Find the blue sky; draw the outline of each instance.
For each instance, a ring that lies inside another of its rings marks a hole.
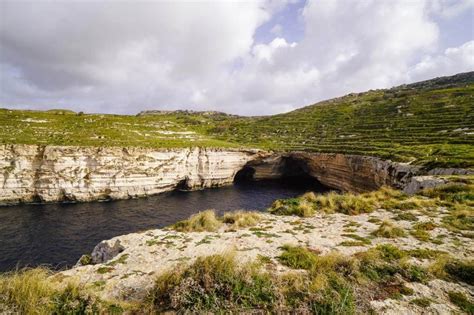
[[[2,0],[0,4],[0,107],[36,109],[65,108],[90,112],[133,113],[148,109],[177,109],[216,110],[245,115],[273,114],[288,111],[325,99],[375,88],[383,88],[445,75],[474,70],[474,0],[315,0],[189,1],[24,1]]]

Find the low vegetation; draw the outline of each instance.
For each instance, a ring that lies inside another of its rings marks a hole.
[[[307,193],[297,198],[283,199],[276,200],[268,210],[271,214],[282,215],[294,215],[302,217],[308,217],[320,213],[341,213],[349,215],[355,215],[372,212],[376,209],[384,209],[398,213],[393,219],[398,220],[418,221],[417,215],[409,211],[420,210],[427,214],[437,211],[437,207],[445,207],[451,212],[443,218],[444,226],[454,231],[474,229],[474,185],[470,180],[471,176],[458,176],[457,179],[464,179],[465,183],[452,183],[434,188],[423,190],[415,196],[408,196],[400,191],[387,187],[382,187],[376,191],[358,194],[332,192],[322,195],[316,195],[312,193]],[[426,231],[420,226],[414,230],[421,231]]]
[[[404,283],[415,282],[425,283],[436,276],[429,270],[409,262],[412,253],[387,244],[378,246],[351,256],[346,256],[333,252],[323,255],[316,251],[303,247],[286,245],[282,247],[282,253],[276,258],[280,263],[295,271],[277,274],[266,271],[262,266],[273,263],[268,259],[247,264],[238,264],[233,253],[198,258],[192,265],[182,265],[177,269],[165,273],[158,277],[156,284],[147,301],[147,310],[155,312],[176,311],[197,313],[204,312],[249,312],[253,311],[274,312],[296,312],[320,314],[344,314],[369,313],[371,308],[368,302],[374,299],[398,298],[404,295],[410,296],[414,293],[412,289],[406,287]],[[473,306],[463,294],[451,293],[450,300],[464,310]],[[419,305],[426,304],[419,298],[412,298],[412,303]]]
[[[402,237],[406,235],[404,229],[397,226],[392,223],[393,222],[387,221],[385,221],[380,224],[378,229],[373,232],[372,231],[372,235],[379,237],[388,238],[393,238]]]
[[[26,269],[0,275],[0,313],[25,314],[68,314],[119,313],[123,311],[122,306],[103,301],[98,298],[89,290],[84,287],[71,282],[61,283],[52,276],[52,272],[44,268],[37,268],[33,269]]]
[[[224,224],[231,229],[250,227],[256,225],[261,219],[261,215],[255,212],[243,211],[238,211],[225,213],[222,217],[217,216],[214,210],[207,210],[198,213],[185,220],[178,222],[169,227],[172,229],[181,232],[215,232]]]

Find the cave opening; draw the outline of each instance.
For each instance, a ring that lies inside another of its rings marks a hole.
[[[189,190],[188,181],[188,179],[186,178],[184,179],[179,181],[176,186],[175,189],[176,190]]]
[[[256,170],[252,167],[248,166],[244,166],[242,169],[237,172],[234,178],[234,182],[246,182],[253,181]]]
[[[234,183],[238,184],[258,181],[259,182],[277,182],[284,187],[295,187],[306,188],[310,190],[321,191],[328,191],[329,188],[320,183],[318,179],[310,175],[310,172],[306,160],[295,158],[291,156],[286,156],[273,165],[261,165],[253,163],[251,165],[247,165],[237,172],[234,178]],[[260,167],[264,169],[263,174],[267,173],[268,175],[263,175],[260,171],[257,177],[256,174]]]

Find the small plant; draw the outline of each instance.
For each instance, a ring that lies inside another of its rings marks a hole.
[[[431,300],[427,298],[415,298],[417,299],[413,299],[409,302],[412,304],[419,306],[423,308],[429,307],[431,304]]]
[[[114,270],[114,268],[106,266],[102,266],[104,267],[100,267],[97,269],[97,273],[102,274],[108,273]]]
[[[108,263],[107,262],[107,266],[116,266],[118,264],[126,264],[126,260],[128,259],[129,255],[130,254],[122,254],[119,258]]]
[[[88,265],[92,263],[92,259],[90,255],[86,254],[80,257],[79,262],[82,265]]]
[[[388,221],[383,221],[380,225],[378,229],[372,232],[372,236],[373,235],[377,237],[392,238],[402,237],[406,235],[405,231],[401,228],[396,226],[392,223]]]
[[[418,221],[418,217],[412,213],[410,212],[404,212],[400,213],[392,219],[399,221],[397,220],[412,221]]]

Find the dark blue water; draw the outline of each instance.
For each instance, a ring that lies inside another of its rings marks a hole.
[[[264,181],[237,183],[232,186],[191,192],[176,191],[139,199],[104,202],[65,204],[24,205],[0,207],[0,271],[12,270],[16,267],[46,265],[58,269],[73,265],[82,254],[91,252],[95,245],[102,240],[129,233],[149,229],[164,227],[186,218],[195,213],[207,209],[215,209],[220,213],[227,211],[240,209],[251,210],[266,210],[275,199],[293,197],[310,190],[318,192],[326,191],[325,188],[306,181]]]

